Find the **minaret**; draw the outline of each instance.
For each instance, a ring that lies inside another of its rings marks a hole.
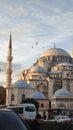
[[[11,82],[12,78],[11,80],[12,68],[12,58],[13,60],[12,53],[12,41],[11,32],[10,35],[10,39],[8,49],[8,53],[7,60],[6,73],[6,105],[10,105],[11,103],[11,88],[10,90],[11,84]]]

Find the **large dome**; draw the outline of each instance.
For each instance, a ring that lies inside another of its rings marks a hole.
[[[56,55],[60,56],[71,57],[65,50],[58,48],[51,48],[47,50],[40,55],[40,57],[51,56],[58,56]]]
[[[70,96],[70,92],[68,90],[64,89],[61,89],[57,90],[54,94],[54,96]]]

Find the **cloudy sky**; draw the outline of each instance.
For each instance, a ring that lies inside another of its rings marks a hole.
[[[57,48],[61,48],[67,50],[70,55],[72,50],[73,36],[73,0],[0,0],[0,61],[6,61],[7,49],[8,48],[10,32],[11,32],[12,36],[13,58],[13,63],[18,63],[22,64],[23,68],[27,68],[31,66],[36,60],[39,57],[42,52],[49,48],[53,48],[55,42],[55,44]],[[37,46],[36,44],[37,42]]]

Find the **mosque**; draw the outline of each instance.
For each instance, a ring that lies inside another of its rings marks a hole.
[[[9,43],[7,60],[6,79],[6,105],[15,104],[19,104],[26,98],[32,98],[37,100],[40,102],[40,106],[41,108],[45,107],[57,108],[62,108],[73,109],[73,54],[72,52],[72,56],[66,51],[60,48],[56,48],[54,44],[54,46],[53,48],[49,48],[38,57],[36,63],[33,64],[30,68],[22,70],[21,74],[19,75],[18,79],[15,83],[11,84],[12,68],[12,44],[11,33],[10,35],[10,39]],[[73,50],[72,51],[73,53]]]

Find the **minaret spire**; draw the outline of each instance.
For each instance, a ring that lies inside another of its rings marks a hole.
[[[10,32],[10,37],[8,49],[7,61],[6,72],[6,105],[11,104],[11,97],[9,97],[10,93],[9,95],[9,91],[11,84],[11,80],[12,80],[11,76],[12,72],[12,58],[13,60],[12,53],[12,39],[11,34]]]
[[[12,42],[11,31],[10,33],[10,37],[9,48],[12,48]]]
[[[71,55],[73,59],[73,43],[72,45],[72,54]]]

